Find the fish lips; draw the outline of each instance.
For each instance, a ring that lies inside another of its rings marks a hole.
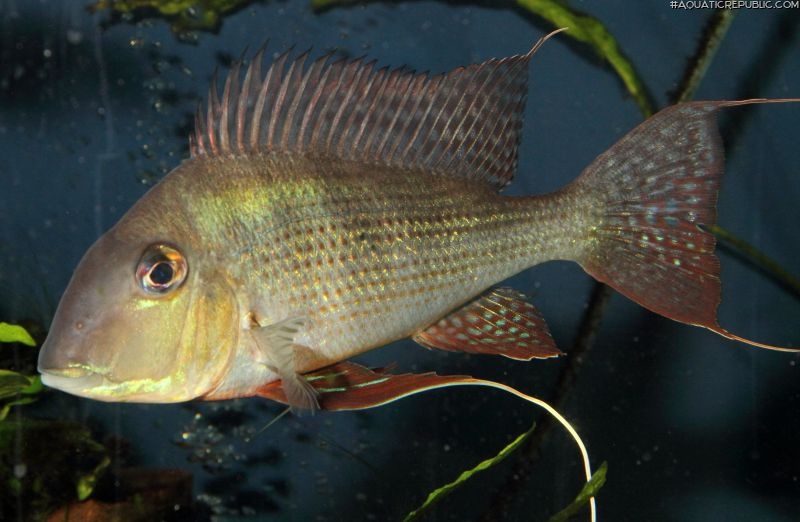
[[[95,372],[76,367],[64,369],[56,369],[48,370],[40,367],[41,379],[43,384],[49,387],[56,389],[75,395],[89,397],[90,395],[89,390],[108,384],[108,379],[104,376]]]

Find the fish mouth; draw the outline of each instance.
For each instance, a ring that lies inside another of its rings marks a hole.
[[[76,366],[63,369],[40,369],[42,383],[47,386],[53,388],[75,395],[86,397],[94,397],[92,390],[104,385],[110,384],[107,377],[97,372],[81,367]]]
[[[183,393],[176,393],[172,390],[173,386],[173,377],[168,377],[160,380],[142,379],[115,381],[107,375],[83,366],[75,365],[67,368],[57,369],[46,369],[40,368],[41,380],[44,385],[77,396],[105,402],[164,403],[184,402],[195,397]]]

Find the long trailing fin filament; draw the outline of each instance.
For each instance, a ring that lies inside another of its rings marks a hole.
[[[546,411],[562,425],[576,443],[582,458],[585,476],[587,483],[592,479],[592,473],[590,459],[585,445],[577,432],[569,422],[553,407],[543,400],[523,393],[505,384],[487,380],[473,378],[472,380],[455,382],[447,386],[472,385],[485,386],[502,390],[540,407]],[[591,522],[596,522],[597,518],[597,509],[595,497],[593,495],[589,500]]]

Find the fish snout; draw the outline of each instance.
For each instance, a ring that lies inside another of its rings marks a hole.
[[[84,317],[72,319],[61,318],[57,317],[54,321],[50,331],[39,353],[38,368],[39,373],[46,373],[78,377],[80,373],[98,373],[96,368],[88,369],[88,349],[92,344],[93,320]]]
[[[46,386],[77,395],[85,395],[84,391],[103,385],[106,381],[106,377],[98,368],[89,365],[85,349],[87,339],[83,334],[87,323],[83,321],[77,321],[65,328],[52,329],[44,343],[40,352],[38,362],[38,370],[41,375],[42,383]]]

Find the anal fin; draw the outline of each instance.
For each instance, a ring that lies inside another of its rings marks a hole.
[[[474,353],[501,355],[518,360],[528,360],[536,358],[547,358],[559,356],[563,353],[557,348],[544,319],[535,307],[527,301],[525,295],[510,288],[497,288],[452,313],[426,329],[415,334],[413,338],[416,342],[428,348]]]

